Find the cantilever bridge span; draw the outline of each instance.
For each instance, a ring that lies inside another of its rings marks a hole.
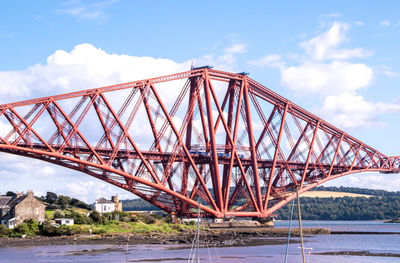
[[[3,127],[0,131],[0,151],[42,160],[82,172],[131,192],[164,210],[186,216],[193,215],[199,204],[203,214],[213,217],[267,217],[295,197],[296,188],[301,193],[329,180],[349,174],[369,171],[395,173],[399,171],[400,158],[387,156],[340,130],[248,77],[245,73],[237,74],[219,71],[204,67],[181,73],[111,86],[19,102],[0,105],[0,121]]]

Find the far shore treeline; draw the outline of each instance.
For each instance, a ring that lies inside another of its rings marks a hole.
[[[138,233],[148,233],[152,232],[169,233],[195,229],[194,221],[187,221],[191,224],[174,224],[180,221],[161,211],[151,204],[141,199],[122,200],[124,211],[115,211],[111,213],[105,213],[101,215],[87,204],[77,199],[49,192],[44,196],[39,198],[46,206],[46,222],[39,224],[30,218],[13,229],[8,229],[0,223],[0,237],[34,236],[39,235],[52,236],[86,234],[101,234],[133,232]],[[339,196],[343,196],[343,192],[361,194],[369,197],[339,197],[334,198],[306,197],[301,197],[302,218],[306,220],[388,220],[400,218],[400,192],[390,192],[381,190],[341,187],[317,187],[316,191],[342,192],[335,194]],[[290,218],[291,202],[277,211],[273,217],[282,221]],[[52,220],[56,218],[73,218],[75,225],[70,226],[56,225]],[[126,211],[153,211],[158,209],[158,213],[135,213]],[[12,191],[6,195],[16,195]],[[297,218],[297,213],[294,213],[293,218]]]
[[[342,192],[367,195],[372,196],[368,198],[364,197],[339,197],[333,198],[301,197],[302,218],[305,220],[384,220],[400,218],[400,192],[391,192],[383,190],[366,189],[351,187],[329,187],[319,186],[312,191],[321,191]],[[133,199],[131,200],[122,200],[124,210],[128,211],[132,210],[141,211],[158,210],[158,208],[142,199]],[[273,213],[276,219],[283,220],[289,219],[290,211],[290,203]],[[296,212],[292,218],[297,218]]]
[[[400,191],[392,192],[381,190],[367,189],[351,187],[329,187],[319,186],[311,191],[324,191],[348,193],[365,195],[370,197],[332,197],[328,198],[314,197],[301,197],[301,202],[302,218],[305,220],[379,220],[400,219]],[[62,210],[73,207],[91,211],[91,205],[75,198],[56,194],[48,191],[46,195],[38,198],[46,204],[46,210]],[[133,199],[121,200],[122,202],[124,211],[158,211],[162,213],[160,209],[144,200],[139,198]],[[290,216],[290,209],[291,203],[289,203],[274,213],[275,218],[281,220],[287,220]],[[12,192],[8,192],[7,195],[16,195]],[[293,217],[297,218],[297,213],[294,213]]]

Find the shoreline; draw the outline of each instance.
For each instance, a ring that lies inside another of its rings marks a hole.
[[[127,244],[132,245],[152,244],[167,245],[188,245],[192,244],[195,234],[195,230],[186,230],[178,233],[161,233],[157,232],[139,233],[118,233],[94,235],[87,235],[83,234],[68,236],[55,236],[51,237],[45,236],[26,237],[24,238],[18,237],[0,238],[0,247],[42,246],[49,245],[63,245],[86,244],[108,244],[123,245]],[[228,229],[224,228],[202,229],[201,234],[202,239],[199,246],[213,246],[217,247],[232,246],[243,246],[269,244],[273,244],[283,242],[265,238],[286,238],[288,230],[287,228],[256,227],[254,228],[234,228]],[[330,233],[329,229],[325,228],[303,228],[304,235],[321,235]],[[299,236],[299,229],[293,228],[291,234],[294,237]]]
[[[148,244],[161,245],[191,245],[195,236],[195,230],[185,230],[178,233],[163,233],[157,232],[135,233],[114,233],[94,235],[81,234],[69,236],[54,236],[17,237],[0,238],[0,247],[22,247],[56,245],[75,245],[92,244],[99,245],[103,244],[118,245],[144,245]],[[201,229],[201,235],[200,246],[212,246],[216,247],[239,246],[249,246],[279,244],[286,242],[288,228],[252,227],[243,227],[241,228],[217,228]],[[343,231],[330,231],[329,228],[303,228],[304,235],[340,235],[344,234],[357,235],[399,235],[399,232],[381,232]],[[299,237],[299,228],[292,228],[291,233],[291,237]]]

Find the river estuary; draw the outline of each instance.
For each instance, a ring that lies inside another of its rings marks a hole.
[[[318,223],[304,220],[303,227],[328,227],[333,231],[342,232],[351,231],[359,234],[346,234],[314,235],[305,237],[306,257],[307,262],[320,263],[324,262],[343,263],[361,263],[400,262],[400,224],[387,224],[377,221],[322,221]],[[98,263],[103,262],[187,262],[191,251],[190,247],[178,245],[66,245],[49,246],[15,247],[6,247],[0,248],[0,262],[94,262]],[[200,256],[201,262],[222,262],[226,263],[247,262],[257,263],[262,262],[284,262],[286,239],[282,238],[268,238],[268,245],[264,242],[260,242],[261,245],[254,246],[236,247],[200,248]],[[289,248],[288,262],[301,262],[301,251],[299,247],[298,238],[292,238]],[[288,221],[275,222],[275,227],[288,227]],[[375,234],[362,234],[362,232],[375,232]],[[206,240],[206,236],[200,236]]]

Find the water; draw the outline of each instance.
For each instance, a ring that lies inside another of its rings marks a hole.
[[[314,221],[302,220],[302,226],[306,227],[329,228],[332,231],[342,231],[365,232],[383,232],[400,233],[400,224],[390,223],[385,223],[382,221]],[[289,225],[289,221],[278,221],[274,222],[275,227],[283,227],[287,228]],[[293,227],[298,227],[298,221],[293,219],[292,224]]]
[[[333,231],[383,232],[392,232],[399,233],[394,235],[378,234],[374,235],[366,234],[353,234],[305,236],[305,248],[311,248],[310,254],[306,249],[306,256],[307,262],[314,263],[324,262],[343,263],[363,263],[400,262],[400,228],[400,224],[386,224],[376,221],[325,221],[317,222],[304,221],[304,227],[328,227]],[[62,245],[58,246],[20,247],[0,248],[0,262],[94,262],[98,263],[105,262],[187,262],[191,251],[189,247],[177,245],[77,245]],[[208,248],[200,248],[201,262],[219,262],[223,263],[250,262],[283,262],[286,238],[271,238],[273,245],[267,245],[240,247]],[[301,262],[301,253],[298,243],[293,242],[299,238],[294,238],[289,248],[288,262],[296,263]],[[276,227],[284,227],[288,226],[288,221],[278,221]]]

